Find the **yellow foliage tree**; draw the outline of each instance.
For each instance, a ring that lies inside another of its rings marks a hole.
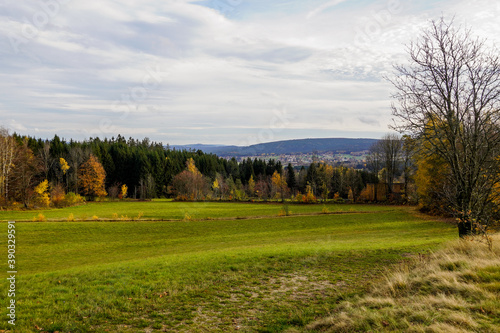
[[[70,168],[70,167],[67,162],[64,158],[60,158],[59,161],[61,169],[63,173],[64,176],[66,173]]]
[[[121,200],[122,199],[123,199],[127,197],[128,191],[128,186],[125,184],[124,183],[121,187],[121,191],[119,196]]]
[[[447,184],[449,170],[446,163],[437,155],[426,156],[420,153],[416,158],[416,162],[417,170],[415,176],[415,183],[420,207],[430,211],[439,212],[445,211],[446,206],[447,204],[444,199],[445,190],[444,189]]]
[[[212,184],[212,188],[214,192],[216,197],[218,197],[220,190],[220,184],[218,178],[216,178]]]
[[[278,189],[277,194],[281,196],[282,201],[284,201],[284,199],[285,193],[288,187],[286,180],[286,177],[282,176],[278,171],[275,171],[272,176],[271,180],[272,182],[277,188]]]
[[[102,165],[95,156],[91,155],[90,154],[90,158],[84,163],[82,165],[79,170],[79,183],[81,188],[84,195],[91,197],[103,197],[107,195],[105,188],[105,180],[106,176],[105,171]]]
[[[254,180],[254,179],[252,174],[248,182],[248,193],[250,197],[253,197],[255,194],[255,188],[256,184]]]
[[[189,158],[186,163],[188,171],[194,174],[200,174],[200,173],[196,166],[193,158]]]
[[[308,184],[306,186],[306,195],[303,197],[303,201],[307,203],[315,203],[317,200],[313,193],[312,185]]]
[[[50,204],[50,196],[48,191],[49,187],[49,185],[48,180],[44,180],[34,188],[35,196],[35,203],[43,207],[48,207]]]

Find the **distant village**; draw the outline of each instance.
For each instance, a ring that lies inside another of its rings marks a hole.
[[[364,169],[366,164],[366,160],[369,150],[365,150],[356,152],[342,151],[318,152],[307,153],[287,154],[266,154],[242,156],[235,157],[238,162],[248,159],[261,159],[266,160],[273,159],[280,162],[284,165],[288,165],[290,163],[295,167],[308,166],[313,162],[320,162],[335,166],[337,165],[341,165],[358,169]],[[233,158],[233,156],[221,156],[227,159]]]

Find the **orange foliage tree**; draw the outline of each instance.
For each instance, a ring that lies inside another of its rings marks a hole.
[[[90,197],[103,197],[107,195],[105,188],[105,182],[106,174],[104,169],[102,165],[94,155],[90,155],[89,159],[84,163],[81,166],[79,170],[79,185],[84,195]]]
[[[172,184],[178,200],[199,200],[204,198],[208,192],[210,186],[206,178],[201,173],[197,168],[193,159],[189,158],[186,163],[186,170],[174,177]]]

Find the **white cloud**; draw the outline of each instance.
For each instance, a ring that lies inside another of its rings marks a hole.
[[[310,12],[308,13],[307,18],[307,19],[311,19],[314,16],[332,7],[334,7],[343,2],[347,0],[331,0],[333,1],[329,1],[321,5]]]
[[[190,142],[227,143],[258,141],[271,130],[275,110],[285,107],[291,119],[284,128],[272,129],[272,139],[326,136],[379,136],[388,131],[387,125],[390,121],[389,85],[381,78],[392,71],[392,63],[405,61],[403,44],[412,39],[430,18],[437,18],[443,13],[456,13],[456,18],[470,25],[476,33],[498,42],[500,30],[495,18],[500,14],[498,5],[485,0],[467,1],[412,2],[400,0],[359,2],[342,0],[278,1],[244,0],[224,9],[208,7],[214,2],[176,1],[146,0],[104,1],[69,1],[31,38],[23,36],[24,17],[30,19],[42,10],[38,1],[15,2],[0,8],[0,104],[0,123],[39,136],[50,137],[55,134],[80,139],[89,136],[148,136],[153,139],[177,144]],[[22,37],[17,54],[8,36]]]

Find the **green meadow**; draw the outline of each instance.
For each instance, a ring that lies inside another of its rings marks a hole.
[[[215,331],[274,332],[303,328],[310,323],[331,313],[342,301],[359,294],[384,280],[384,276],[410,258],[426,253],[457,237],[455,226],[418,216],[412,208],[404,207],[368,205],[289,205],[290,216],[281,216],[282,204],[258,203],[182,203],[159,200],[150,202],[103,202],[56,210],[0,212],[0,221],[16,220],[16,258],[17,262],[16,309],[16,332],[162,332],[211,332]],[[7,223],[0,223],[3,245],[7,237]],[[4,314],[0,324],[0,330],[11,329]],[[33,217],[41,213],[47,218],[47,222],[32,222]],[[0,269],[7,271],[7,257],[5,253]],[[8,289],[6,279],[2,278],[0,285],[2,291]],[[1,297],[1,309],[6,309],[8,298]],[[71,213],[76,221],[65,221]],[[94,216],[101,220],[91,221]]]
[[[0,221],[14,220],[19,221],[31,221],[41,213],[49,220],[61,221],[66,220],[72,214],[76,220],[92,220],[93,215],[101,219],[112,219],[116,216],[120,219],[134,219],[141,215],[141,220],[174,220],[185,219],[187,213],[191,219],[214,219],[227,218],[270,217],[277,216],[284,204],[273,202],[260,203],[242,202],[176,202],[166,199],[157,199],[147,202],[129,201],[131,202],[114,201],[89,203],[79,206],[60,209],[0,211]],[[324,206],[330,212],[370,212],[390,210],[387,206],[367,205],[335,205],[329,204],[325,205],[289,204],[289,208],[292,214],[308,214],[321,213]]]

